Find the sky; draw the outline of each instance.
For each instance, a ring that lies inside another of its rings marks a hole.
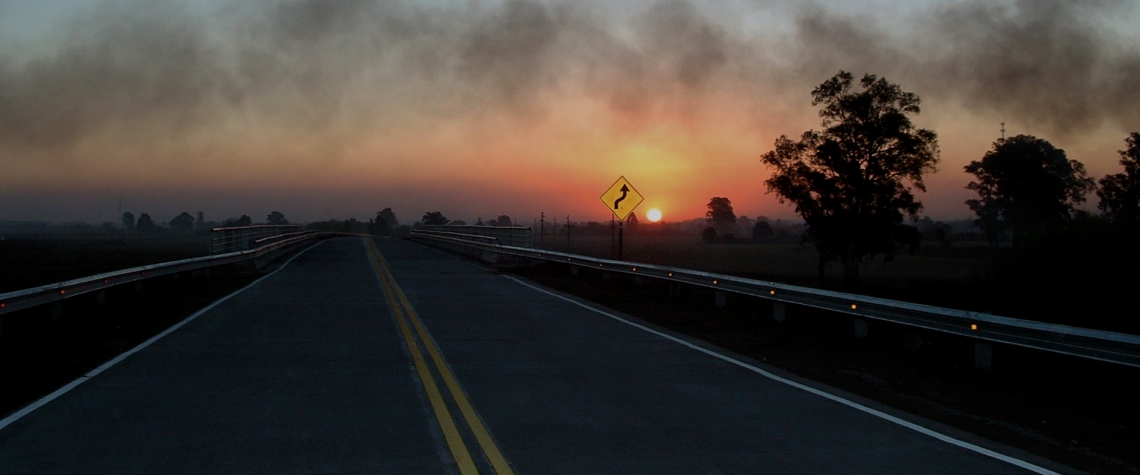
[[[810,90],[841,70],[884,77],[923,100],[915,124],[937,132],[941,153],[937,171],[926,178],[923,214],[938,219],[969,219],[966,163],[980,159],[1002,132],[1042,137],[1083,163],[1093,178],[1120,171],[1118,154],[1128,133],[1140,130],[1140,13],[1140,2],[1108,0],[918,1],[561,1],[308,1],[0,0],[0,220],[115,222],[120,209],[166,221],[184,210],[214,220],[247,214],[258,220],[276,210],[297,222],[368,217],[388,206],[406,223],[434,210],[470,222],[506,214],[528,224],[542,212],[578,221],[610,219],[598,197],[622,175],[646,198],[637,214],[659,207],[667,221],[701,217],[711,196],[730,197],[738,215],[792,218],[795,212],[763,187],[770,172],[759,160],[782,134],[793,138],[820,125]]]

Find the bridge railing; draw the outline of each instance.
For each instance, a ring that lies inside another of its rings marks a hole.
[[[612,260],[565,253],[505,245],[430,232],[412,232],[411,239],[459,250],[475,251],[484,255],[511,256],[553,262],[703,287],[723,292],[745,295],[773,301],[777,305],[792,304],[962,336],[981,342],[995,342],[1136,367],[1140,367],[1140,336],[1107,331],[1053,324],[873,297],[664,266]]]
[[[211,247],[209,252],[213,255],[255,249],[272,241],[300,235],[304,233],[312,233],[316,231],[303,231],[301,225],[293,224],[289,225],[259,225],[211,228]]]
[[[317,237],[316,232],[294,232],[268,235],[255,239],[252,248],[194,258],[142,266],[94,275],[17,291],[0,294],[0,315],[58,301],[128,283],[169,275],[213,267],[250,261]]]
[[[425,231],[441,233],[450,233],[495,238],[498,244],[518,247],[529,248],[533,246],[530,227],[516,226],[488,226],[466,225],[431,225],[425,227],[420,231]]]

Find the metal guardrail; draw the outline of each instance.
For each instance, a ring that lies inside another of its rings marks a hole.
[[[0,294],[0,316],[9,313],[120,285],[152,278],[251,260],[291,245],[299,243],[317,236],[315,230],[298,233],[252,249],[149,265],[114,271],[32,288]]]
[[[301,225],[296,224],[288,225],[258,225],[216,228],[211,229],[212,237],[210,251],[212,255],[255,249],[261,244],[272,239],[301,234]]]
[[[489,226],[467,225],[432,225],[423,227],[423,230],[431,232],[457,233],[474,236],[478,236],[495,238],[499,244],[510,246],[529,248],[533,246],[531,231],[530,227],[518,226]]]
[[[510,256],[564,263],[611,272],[659,279],[761,298],[781,303],[793,304],[963,336],[978,340],[1013,345],[1131,366],[1140,368],[1140,336],[1134,335],[1019,319],[840,292],[817,289],[685,269],[604,259],[558,252],[472,241],[434,231],[413,231],[410,236],[416,240],[424,240],[462,252],[477,251],[479,255]]]

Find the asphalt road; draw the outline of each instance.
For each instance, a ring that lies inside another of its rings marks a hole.
[[[652,327],[637,320],[485,269],[477,264],[412,243],[390,239],[339,238],[315,246],[276,272],[41,405],[0,421],[0,473],[282,473],[349,474],[383,473],[538,474],[627,473],[665,474],[801,473],[805,474],[1026,473],[1071,470],[789,377],[755,362]]]

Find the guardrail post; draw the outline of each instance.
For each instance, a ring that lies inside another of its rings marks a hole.
[[[670,297],[679,297],[681,293],[681,284],[674,282],[670,282],[669,287],[670,293]]]
[[[723,291],[715,291],[715,302],[717,308],[725,308],[727,304],[727,292]]]
[[[992,345],[986,342],[977,341],[974,345],[974,363],[975,369],[984,372],[991,372],[993,364]]]
[[[143,282],[141,281],[136,281],[134,284],[133,288],[136,293],[142,291],[143,286]]]
[[[62,302],[55,302],[50,306],[51,317],[53,320],[57,320],[61,318],[63,313],[63,309]]]
[[[570,265],[570,274],[573,276],[578,276],[579,274],[579,266],[573,265],[574,264]]]
[[[773,303],[773,319],[777,322],[781,322],[781,323],[786,321],[786,305],[782,303]]]
[[[854,321],[854,334],[856,339],[863,339],[867,337],[869,332],[869,325],[867,320],[860,318],[855,318]]]
[[[106,290],[101,290],[96,293],[95,297],[95,301],[96,305],[104,305],[106,301]]]
[[[635,276],[634,279],[634,284],[639,287],[642,287],[644,284],[644,278],[640,276]]]

